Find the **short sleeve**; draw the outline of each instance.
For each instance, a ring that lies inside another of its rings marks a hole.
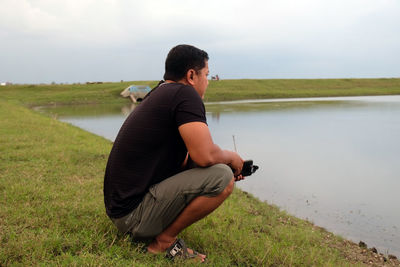
[[[193,122],[203,122],[207,124],[205,113],[205,109],[204,104],[201,98],[194,88],[190,86],[182,86],[177,92],[174,99],[175,104],[174,107],[174,116],[177,127],[178,127],[186,123]]]

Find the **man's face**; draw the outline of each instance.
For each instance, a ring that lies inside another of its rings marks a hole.
[[[196,90],[202,99],[203,98],[206,91],[208,84],[208,73],[209,75],[208,61],[205,61],[205,67],[200,70],[197,74],[195,72],[193,79],[194,84],[193,86]]]

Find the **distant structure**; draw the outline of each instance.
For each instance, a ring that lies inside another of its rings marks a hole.
[[[99,81],[95,82],[91,81],[87,81],[89,82],[86,82],[86,84],[103,84],[103,82]]]
[[[1,81],[0,86],[3,86],[12,85],[12,83],[8,82],[2,82]]]
[[[211,76],[211,80],[219,81],[219,77],[218,74],[215,76]]]
[[[120,94],[124,97],[130,97],[133,103],[136,103],[142,101],[147,94],[151,91],[151,88],[149,86],[139,85],[130,85],[130,86],[123,90]]]

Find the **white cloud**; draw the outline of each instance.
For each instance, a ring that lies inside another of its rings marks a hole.
[[[39,59],[52,65],[62,62],[68,62],[71,56],[83,60],[95,60],[99,56],[99,62],[121,62],[120,70],[128,65],[136,70],[137,77],[160,77],[160,71],[153,71],[155,64],[162,65],[165,55],[172,46],[179,43],[190,43],[208,51],[212,57],[216,68],[228,73],[234,78],[240,73],[248,77],[255,73],[262,77],[270,75],[281,76],[313,76],[318,74],[346,76],[346,73],[357,73],[357,63],[362,70],[368,64],[371,73],[392,75],[396,70],[389,71],[395,61],[400,59],[396,49],[400,44],[400,37],[397,33],[400,23],[400,2],[395,0],[325,0],[230,0],[213,1],[173,0],[168,1],[156,0],[143,1],[125,0],[0,0],[0,49],[6,52],[0,58],[4,64],[0,71],[5,73],[20,63],[20,54],[25,55],[25,62],[30,58],[29,64],[36,64]],[[71,73],[69,77],[73,77],[74,69],[72,65],[64,65],[59,68]],[[146,58],[150,64],[143,68],[143,62]],[[377,63],[374,70],[373,62],[366,59],[374,59]],[[327,60],[333,65],[328,67]],[[385,71],[381,71],[386,62]],[[17,76],[12,73],[7,76]],[[58,60],[54,60],[55,53]]]
[[[256,44],[291,42],[312,38],[318,39],[316,34],[327,35],[345,31],[354,27],[366,25],[356,25],[360,20],[381,11],[383,16],[388,12],[395,10],[400,11],[398,1],[354,0],[349,1],[287,0],[257,1],[259,0],[237,1],[185,1],[179,0],[163,1],[73,0],[65,1],[43,0],[3,0],[1,8],[1,24],[10,30],[39,35],[48,34],[62,40],[97,42],[100,39],[105,42],[133,41],[141,38],[177,36],[190,36],[195,37],[199,33],[204,37],[208,32],[220,45],[225,40],[230,43],[235,42],[239,47],[247,43]],[[365,26],[379,26],[379,21],[371,21],[371,25]]]

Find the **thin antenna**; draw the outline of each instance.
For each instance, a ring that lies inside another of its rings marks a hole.
[[[235,139],[235,135],[232,135],[233,139],[234,149],[237,154],[237,151]]]

